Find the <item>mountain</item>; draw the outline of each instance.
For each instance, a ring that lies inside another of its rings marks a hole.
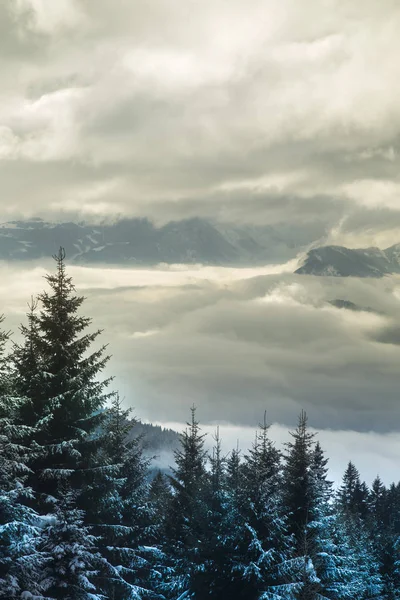
[[[174,430],[149,423],[143,423],[140,421],[132,422],[132,427],[129,434],[129,439],[140,438],[142,448],[147,455],[156,455],[162,452],[168,452],[172,453],[180,447],[180,434]]]
[[[4,223],[0,225],[0,260],[26,260],[46,258],[54,254],[61,245],[65,248],[69,261],[79,264],[155,265],[161,263],[197,263],[219,265],[251,265],[288,261],[314,241],[307,238],[307,232],[282,225],[274,227],[266,226],[237,225],[214,223],[205,219],[195,218],[171,222],[157,228],[149,219],[122,219],[115,223],[96,225],[69,223],[48,223],[40,219]]]
[[[384,250],[378,248],[356,249],[350,249],[339,246],[327,246],[313,249],[308,252],[303,264],[295,273],[306,274],[321,276],[350,277],[348,276],[361,277],[373,277],[377,278],[391,274],[400,273],[400,243]]]
[[[150,477],[153,477],[157,471],[161,470],[164,474],[172,474],[172,469],[175,464],[175,459],[174,452],[180,448],[180,434],[174,430],[162,427],[158,425],[149,424],[138,421],[133,423],[128,437],[131,439],[135,438],[139,438],[143,453],[144,458],[150,460],[149,471]]]
[[[335,307],[340,309],[349,310],[356,312],[367,312],[376,313],[378,312],[370,307],[366,307],[360,306],[348,300],[342,299],[335,299],[328,302]]]

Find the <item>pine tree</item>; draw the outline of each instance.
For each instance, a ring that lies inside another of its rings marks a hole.
[[[163,474],[161,470],[158,470],[150,484],[149,491],[149,501],[152,507],[152,511],[154,516],[154,533],[157,544],[161,544],[164,539],[166,534],[166,525],[167,517],[172,500],[171,487],[167,476]]]
[[[78,315],[84,298],[76,295],[72,279],[66,273],[64,252],[61,248],[55,259],[57,272],[46,277],[51,290],[42,292],[36,301],[31,301],[27,326],[21,329],[24,339],[23,343],[15,348],[13,359],[15,374],[15,393],[22,397],[16,421],[21,430],[26,432],[25,443],[29,444],[29,455],[27,484],[33,491],[30,506],[44,518],[48,512],[57,515],[59,526],[52,529],[52,537],[48,538],[57,549],[55,534],[64,531],[66,522],[73,528],[74,519],[83,520],[85,527],[97,519],[90,501],[93,488],[103,489],[104,480],[109,472],[109,466],[101,463],[102,426],[105,416],[104,404],[112,395],[105,392],[110,379],[101,381],[98,377],[108,360],[103,346],[90,353],[91,346],[101,332],[86,333],[91,323],[91,319]],[[65,489],[69,494],[70,505],[65,506]],[[89,593],[93,582],[83,587]],[[60,586],[65,585],[60,573]],[[90,544],[86,550],[93,553]],[[53,588],[58,589],[55,582]]]
[[[205,599],[218,600],[222,597],[228,597],[232,600],[238,600],[244,598],[251,600],[251,591],[243,576],[247,565],[239,548],[245,528],[244,522],[240,520],[240,515],[230,501],[227,485],[226,470],[226,460],[223,456],[220,436],[218,427],[214,438],[215,444],[209,457],[210,470],[204,492],[205,514],[206,518],[202,524],[196,556],[196,561],[191,575],[189,588],[192,595],[197,600]],[[243,546],[242,553],[246,552]]]
[[[359,472],[350,460],[347,467],[342,480],[342,484],[339,490],[338,499],[342,510],[354,516],[357,516],[361,519],[366,520],[368,515],[369,492],[365,482],[361,482]]]
[[[242,467],[239,447],[237,445],[237,448],[232,450],[226,461],[226,483],[230,494],[231,500],[234,504],[236,508],[239,508],[240,498],[241,498],[242,478]]]
[[[26,480],[30,471],[27,465],[27,449],[23,444],[23,432],[15,423],[15,412],[19,402],[18,398],[6,396],[0,396],[0,598],[17,598],[23,593],[32,593],[39,597],[40,587],[38,582],[39,572],[43,565],[43,560],[37,549],[42,524],[38,515],[32,509],[27,506],[27,501],[33,497],[32,490],[26,486]]]
[[[311,467],[313,459],[314,435],[307,430],[307,416],[303,410],[299,417],[298,428],[293,432],[289,432],[294,440],[286,444],[287,452],[285,459],[284,480],[284,493],[285,507],[287,511],[289,532],[294,536],[297,551],[302,552],[304,548],[304,536],[308,523],[314,518],[316,506],[316,500],[312,483]]]
[[[95,530],[99,533],[101,553],[112,567],[114,573],[111,578],[107,572],[102,585],[106,594],[113,594],[121,600],[157,597],[153,590],[158,579],[157,563],[161,556],[157,548],[150,546],[156,540],[156,525],[153,521],[155,517],[149,498],[149,487],[147,481],[148,461],[144,459],[139,438],[129,436],[136,421],[129,419],[130,410],[123,410],[120,398],[116,395],[108,412],[104,427],[104,443],[105,463],[110,467],[97,503],[97,526]],[[91,500],[96,504],[95,494]]]
[[[110,358],[104,355],[104,346],[89,355],[89,348],[101,332],[83,333],[92,321],[77,314],[85,298],[75,295],[72,280],[66,273],[64,252],[61,248],[56,258],[56,273],[46,276],[51,292],[44,291],[37,297],[42,309],[37,313],[35,305],[31,305],[27,327],[21,329],[26,338],[24,344],[17,347],[15,354],[15,365],[17,372],[17,391],[29,401],[29,409],[21,411],[22,424],[36,428],[34,443],[42,448],[31,465],[39,501],[48,510],[55,510],[55,504],[60,497],[60,490],[67,484],[76,490],[83,486],[83,479],[89,475],[87,469],[91,466],[96,447],[96,434],[103,419],[102,408],[110,395],[104,392],[110,380],[100,381],[96,378]]]
[[[316,456],[314,448],[314,440],[315,434],[309,432],[307,428],[307,415],[303,410],[299,417],[298,425],[295,431],[290,433],[294,440],[286,444],[287,451],[285,459],[284,478],[284,489],[283,498],[288,517],[288,531],[293,536],[294,542],[295,555],[300,559],[301,568],[299,574],[302,585],[298,594],[299,599],[316,599],[321,589],[320,582],[317,576],[313,559],[315,557],[317,530],[312,524],[320,517],[318,513],[319,493],[321,489],[321,483],[316,476],[317,472],[312,471]],[[322,480],[324,467],[323,463],[319,466],[322,471]]]
[[[170,480],[174,491],[174,498],[171,515],[168,526],[169,531],[188,546],[197,539],[196,526],[197,512],[199,508],[199,500],[207,477],[206,468],[206,460],[207,454],[204,448],[204,436],[200,432],[199,424],[196,418],[196,408],[191,407],[191,422],[187,424],[187,428],[181,435],[181,448],[174,453],[176,466],[173,470],[173,476]]]
[[[206,461],[207,454],[204,448],[204,435],[200,433],[199,423],[196,418],[196,410],[194,405],[191,409],[191,420],[182,434],[180,439],[181,447],[175,453],[175,461],[176,465],[170,478],[173,494],[166,526],[166,537],[165,550],[170,556],[171,562],[165,573],[164,582],[160,589],[170,597],[175,598],[189,590],[191,578],[197,559],[198,545],[205,522],[205,511],[204,494],[207,480]]]
[[[281,454],[275,447],[269,437],[269,427],[264,413],[264,420],[256,434],[255,441],[245,458],[242,468],[243,480],[241,511],[245,521],[248,548],[246,552],[247,566],[245,573],[246,578],[253,582],[253,586],[258,595],[263,594],[267,597],[275,590],[284,596],[290,594],[296,582],[295,565],[292,559],[291,542],[287,534],[287,523],[281,508],[281,499],[280,492],[282,487]]]
[[[398,537],[393,528],[390,516],[390,508],[388,512],[388,492],[378,475],[373,482],[369,495],[369,514],[368,529],[371,538],[375,556],[378,563],[383,586],[383,596],[389,600],[394,600],[400,597],[400,549],[398,545]]]
[[[10,333],[0,329],[0,396],[10,395],[12,391],[12,377],[9,358],[6,352],[6,346],[10,339]],[[0,315],[0,328],[4,322],[4,315]]]
[[[19,408],[19,422],[26,426],[31,427],[31,431],[36,431],[36,426],[40,421],[43,416],[45,408],[44,404],[46,400],[41,391],[41,382],[44,369],[43,361],[41,361],[39,350],[36,344],[39,336],[38,317],[37,312],[38,302],[33,296],[28,304],[27,325],[21,324],[20,331],[24,340],[23,344],[14,346],[13,363],[14,361],[14,383],[16,391],[20,397],[24,399]]]
[[[365,507],[367,503],[365,485],[361,484],[359,473],[353,463],[349,462],[342,480],[342,484],[337,493],[336,509],[342,528],[342,536],[346,538],[356,563],[357,576],[354,581],[356,587],[355,598],[380,598],[383,590],[381,577],[379,571],[379,565],[365,518],[366,512]]]
[[[57,503],[55,513],[41,536],[40,550],[45,559],[45,563],[40,581],[40,586],[46,598],[57,600],[103,600],[103,596],[99,594],[93,581],[104,567],[104,561],[95,548],[96,539],[90,533],[88,528],[84,526],[84,513],[77,508],[76,493],[65,488],[61,502]]]
[[[32,497],[32,490],[25,484],[30,472],[27,463],[27,449],[24,444],[26,430],[18,426],[16,415],[21,404],[21,399],[15,396],[11,370],[6,352],[6,345],[9,340],[9,334],[0,330],[0,598],[16,598],[25,593],[38,594],[40,591],[37,580],[42,563],[40,555],[37,550],[37,543],[40,533],[40,521],[37,514],[26,505],[26,501]],[[0,325],[4,318],[0,317]]]
[[[348,541],[345,530],[337,516],[331,501],[332,497],[332,483],[328,479],[328,462],[318,440],[313,450],[310,469],[311,481],[315,502],[314,519],[308,523],[307,528],[308,537],[312,540],[313,544],[310,548],[310,554],[318,581],[318,593],[321,598],[340,600],[354,597],[358,597],[358,570],[352,549]]]

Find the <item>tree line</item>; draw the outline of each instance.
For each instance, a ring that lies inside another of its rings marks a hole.
[[[243,455],[237,448],[225,457],[217,430],[212,451],[207,451],[194,406],[177,450],[172,475],[149,476],[151,463],[143,456],[139,439],[131,435],[132,420],[111,388],[111,379],[100,379],[109,358],[106,347],[97,344],[100,331],[91,332],[91,319],[79,315],[84,298],[77,295],[71,278],[66,271],[64,250],[55,257],[55,272],[46,276],[48,288],[30,302],[26,322],[21,328],[22,341],[9,347],[10,336],[3,328],[0,340],[0,598],[27,600],[203,600],[356,600],[400,598],[400,484],[385,487],[378,476],[370,489],[350,461],[337,491],[328,478],[327,459],[314,434],[309,431],[304,411],[283,452],[275,447],[269,437],[266,417],[259,427],[252,447]]]

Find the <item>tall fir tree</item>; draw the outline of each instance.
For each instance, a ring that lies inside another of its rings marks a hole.
[[[351,549],[356,563],[357,575],[353,583],[358,586],[355,598],[364,599],[381,598],[383,590],[382,580],[379,570],[379,565],[369,531],[366,519],[368,500],[368,491],[365,485],[361,482],[359,473],[354,464],[349,462],[342,479],[342,483],[338,491],[335,508],[342,528],[342,533]]]
[[[298,426],[294,432],[290,432],[292,440],[286,444],[286,454],[285,459],[283,496],[284,504],[288,517],[288,531],[293,536],[294,542],[295,555],[300,560],[301,568],[299,574],[302,585],[297,596],[301,600],[316,599],[321,589],[320,582],[317,576],[313,559],[315,555],[317,530],[312,525],[319,517],[318,511],[319,495],[321,483],[311,469],[315,460],[314,443],[315,434],[308,431],[307,414],[303,410],[299,417]],[[324,467],[321,463],[322,477]]]
[[[94,474],[90,469],[94,464],[100,425],[104,418],[104,406],[111,394],[105,392],[110,380],[100,381],[98,377],[109,359],[103,346],[90,353],[90,348],[101,332],[86,333],[92,319],[78,315],[84,298],[76,295],[72,279],[66,272],[64,252],[61,248],[56,257],[56,273],[45,276],[51,291],[44,291],[38,296],[39,312],[35,303],[31,305],[27,327],[23,327],[24,342],[15,348],[14,363],[17,374],[16,381],[17,392],[27,400],[20,413],[20,423],[35,430],[34,444],[36,448],[31,465],[38,501],[43,510],[55,510],[55,506],[61,495],[60,491],[68,484],[72,489],[81,490]]]
[[[275,447],[269,437],[269,426],[267,422],[265,412],[263,422],[256,433],[255,441],[244,459],[242,467],[243,480],[242,489],[241,511],[247,532],[247,547],[245,558],[247,565],[245,575],[248,580],[253,582],[253,588],[256,593],[255,597],[284,596],[291,596],[297,586],[298,577],[296,571],[298,566],[292,551],[292,543],[287,533],[287,522],[282,510],[281,501],[282,476],[281,467],[281,454]]]
[[[318,441],[317,441],[312,452],[310,470],[312,491],[315,501],[315,506],[313,518],[307,525],[307,534],[312,543],[310,554],[319,583],[317,587],[319,597],[328,599],[341,600],[357,597],[359,590],[358,583],[358,570],[353,551],[332,503],[332,483],[328,479],[328,461]]]
[[[102,463],[100,448],[103,441],[101,428],[105,417],[105,402],[113,395],[105,391],[111,379],[98,379],[109,358],[105,353],[105,347],[101,346],[91,352],[91,348],[101,331],[87,332],[92,320],[79,315],[84,298],[76,295],[72,279],[66,274],[65,252],[61,249],[55,258],[57,272],[45,276],[51,290],[40,293],[36,301],[31,302],[27,327],[22,327],[23,343],[16,347],[13,358],[15,376],[15,392],[23,398],[17,417],[18,426],[27,432],[26,441],[29,445],[29,455],[27,484],[33,491],[31,506],[41,515],[54,514],[58,524],[44,528],[41,534],[42,541],[46,540],[57,549],[56,533],[68,530],[77,533],[81,526],[89,526],[96,518],[90,502],[92,490],[97,487],[102,491],[104,479],[109,471],[109,466]],[[51,585],[57,595],[66,584],[60,571],[60,581]],[[89,581],[82,589],[82,593],[90,593],[93,583]],[[92,543],[86,549],[86,558],[92,551]],[[65,493],[67,489],[70,501],[65,505]],[[89,568],[88,577],[94,576],[95,570]],[[58,576],[55,569],[52,576]],[[103,568],[108,567],[103,560]]]
[[[198,561],[198,543],[201,536],[205,520],[205,509],[204,496],[208,477],[206,467],[207,452],[204,447],[204,437],[196,417],[196,409],[193,405],[191,409],[191,419],[180,439],[180,447],[175,453],[175,461],[176,465],[170,478],[173,494],[166,526],[166,532],[165,549],[171,560],[169,567],[165,572],[164,582],[161,586],[161,591],[166,593],[167,597],[176,598],[181,594],[190,592],[191,577]]]

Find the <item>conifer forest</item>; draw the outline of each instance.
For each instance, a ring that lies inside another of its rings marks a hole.
[[[302,600],[393,600],[400,597],[400,483],[386,487],[377,476],[370,489],[361,479],[355,465],[350,462],[337,488],[328,478],[328,457],[308,426],[306,413],[302,412],[288,444],[279,449],[270,440],[266,415],[262,420],[249,451],[234,450],[225,456],[217,430],[212,451],[207,451],[195,407],[188,406],[188,424],[181,436],[171,475],[150,472],[151,462],[143,456],[140,440],[127,436],[135,421],[123,407],[112,380],[101,376],[109,359],[108,348],[98,344],[102,332],[92,328],[91,318],[84,316],[84,298],[78,295],[65,264],[65,254],[61,248],[43,292],[29,302],[29,311],[21,328],[22,342],[13,342],[3,318],[1,339],[0,530],[0,598],[27,600]]]

